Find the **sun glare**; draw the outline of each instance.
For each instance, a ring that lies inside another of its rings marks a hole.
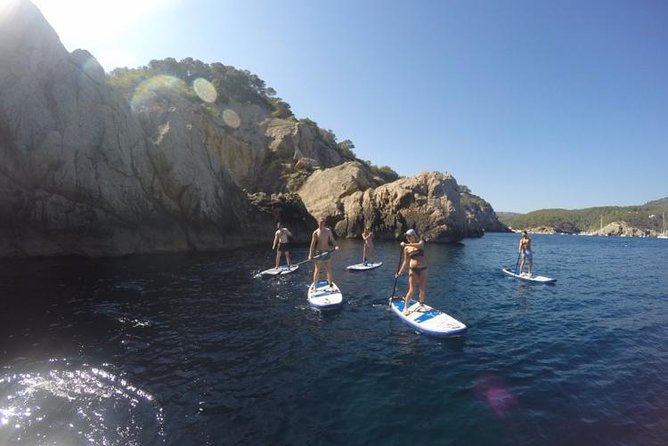
[[[68,51],[80,48],[88,50],[109,70],[118,66],[129,65],[136,59],[135,54],[136,48],[124,43],[123,37],[131,27],[142,26],[142,22],[152,19],[181,0],[116,0],[112,2],[105,0],[32,0],[59,36]],[[0,0],[2,2],[15,0]]]
[[[4,14],[12,7],[15,6],[18,1],[19,0],[0,0],[0,19],[2,19]]]

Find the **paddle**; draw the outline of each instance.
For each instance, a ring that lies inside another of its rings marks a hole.
[[[396,289],[397,282],[398,278],[398,273],[401,267],[401,266],[403,259],[403,246],[402,246],[400,251],[399,262],[397,266],[397,269],[395,273],[395,278],[393,288],[391,295],[389,299],[390,303],[394,296]]]
[[[518,274],[518,271],[521,254],[521,252],[522,251],[518,252],[518,256],[515,269],[515,274]]]
[[[331,253],[335,251],[335,249],[331,249],[333,250],[329,250],[322,252],[319,254],[315,256],[310,259],[307,258],[307,259],[292,265],[300,265],[307,262],[312,260],[316,260],[321,257]]]

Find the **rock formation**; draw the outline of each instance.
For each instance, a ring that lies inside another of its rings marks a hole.
[[[499,221],[491,205],[481,198],[470,193],[467,187],[461,194],[461,203],[464,209],[466,216],[466,237],[478,237],[483,236],[485,232],[512,232],[508,227]]]
[[[0,257],[69,254],[98,255],[221,249],[263,242],[272,237],[276,220],[283,219],[300,241],[305,243],[316,223],[312,216],[328,215],[339,237],[359,237],[364,226],[372,226],[379,237],[394,238],[412,226],[428,240],[456,241],[499,224],[490,206],[482,200],[462,203],[456,180],[447,174],[431,173],[387,183],[337,143],[334,135],[307,119],[279,118],[271,98],[263,94],[262,81],[236,69],[225,78],[228,67],[186,59],[189,66],[219,73],[234,87],[225,91],[183,69],[175,60],[151,61],[151,76],[132,88],[115,85],[92,55],[83,49],[68,53],[55,33],[32,2],[19,0],[10,7],[0,27],[0,246]],[[168,74],[171,69],[188,73]],[[251,84],[242,84],[245,75]]]
[[[211,125],[176,95],[145,104],[141,110],[133,111],[121,93],[106,84],[104,73],[96,60],[84,51],[67,52],[52,29],[31,2],[21,1],[11,8],[0,27],[0,158],[0,256],[67,254],[117,254],[231,247],[258,241],[259,234],[273,233],[272,213],[259,212],[236,184],[217,146],[207,146]]]
[[[593,232],[592,235],[615,236],[644,237],[652,235],[651,231],[637,228],[630,225],[624,221],[616,221],[610,223],[602,228],[601,230]]]
[[[375,179],[357,163],[348,163],[312,174],[298,191],[309,211],[317,217],[328,217],[328,223],[333,225],[337,234],[343,237],[359,237],[364,227],[370,227],[379,239],[396,239],[409,228],[413,228],[428,241],[452,242],[460,240],[466,236],[465,225],[466,216],[460,204],[460,196],[456,181],[452,176],[436,172],[425,173],[415,177],[402,179],[373,188]]]

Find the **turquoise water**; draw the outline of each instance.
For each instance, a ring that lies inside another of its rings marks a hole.
[[[334,257],[335,279],[345,296],[343,308],[322,313],[307,306],[306,293],[313,269],[306,264],[293,274],[271,279],[253,278],[256,273],[273,265],[273,254],[265,250],[85,260],[77,257],[0,262],[0,444],[211,445],[376,445],[520,445],[668,445],[668,240],[534,235],[535,273],[558,278],[557,285],[530,284],[506,277],[499,268],[516,264],[517,235],[489,234],[454,246],[426,245],[429,279],[427,303],[465,322],[470,328],[464,337],[437,340],[414,332],[387,309],[400,252],[396,243],[376,243],[377,258],[385,262],[381,268],[363,273],[347,273],[344,266],[361,261],[361,242],[344,240]],[[304,247],[295,252],[298,261],[306,257]],[[396,289],[405,292],[405,276]]]

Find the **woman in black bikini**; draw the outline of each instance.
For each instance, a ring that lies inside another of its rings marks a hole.
[[[408,267],[409,273],[409,288],[404,298],[404,314],[409,314],[408,310],[409,302],[414,293],[416,286],[419,287],[419,298],[420,306],[417,311],[423,311],[426,292],[427,278],[427,268],[424,256],[424,242],[418,239],[415,230],[409,229],[406,233],[407,243],[402,242],[403,252],[403,262],[399,270],[396,274],[397,279],[401,275],[406,267]]]

